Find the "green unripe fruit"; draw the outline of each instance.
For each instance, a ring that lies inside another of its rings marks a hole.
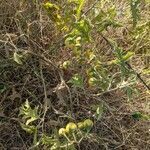
[[[69,133],[75,131],[77,129],[77,125],[74,123],[71,122],[67,124],[66,127],[66,132]]]
[[[78,128],[80,129],[84,129],[84,122],[81,122],[77,123]]]
[[[84,122],[84,127],[88,129],[88,128],[92,128],[94,124],[92,120],[88,119],[87,118]]]
[[[97,81],[98,80],[94,77],[92,77],[88,80],[88,84],[91,86],[95,86]]]
[[[61,136],[66,134],[66,129],[64,128],[60,128],[58,134],[59,132],[60,137]]]

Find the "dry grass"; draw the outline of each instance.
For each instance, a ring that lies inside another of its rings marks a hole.
[[[91,109],[91,105],[104,103],[105,111],[101,120],[96,122],[92,131],[93,133],[92,138],[87,141],[83,141],[77,149],[97,150],[101,149],[102,150],[150,150],[150,122],[143,120],[134,120],[131,115],[134,111],[139,111],[149,115],[150,113],[150,97],[142,84],[137,83],[137,86],[140,91],[140,95],[133,97],[132,101],[128,102],[125,94],[120,90],[100,96],[93,96],[92,89],[85,89],[84,93],[69,87],[69,90],[62,86],[59,90],[56,87],[60,86],[61,81],[59,71],[57,67],[60,61],[66,60],[70,56],[63,47],[60,47],[58,42],[60,38],[51,21],[47,16],[40,5],[34,4],[29,0],[26,1],[22,0],[0,0],[0,84],[5,84],[7,89],[4,93],[0,93],[0,150],[24,150],[29,149],[32,145],[33,137],[22,130],[20,126],[21,118],[18,116],[19,112],[19,108],[27,98],[33,106],[38,105],[41,112],[46,111],[45,120],[43,127],[40,131],[49,134],[53,133],[52,129],[57,129],[71,120],[81,120],[88,117],[92,118],[94,113]],[[118,43],[126,49],[129,49],[132,43],[128,34],[126,18],[121,18],[126,25],[122,30],[118,31],[109,30],[106,36],[115,38]],[[148,61],[149,57],[144,57],[139,48],[135,50],[137,54],[133,59],[132,64],[139,73],[145,66],[149,66]],[[112,57],[110,53],[105,53],[109,47],[105,41],[98,35],[94,34],[97,43],[102,43],[97,45],[98,53],[104,56],[103,60],[108,60]],[[14,51],[22,51],[20,52],[27,51],[35,55],[30,55],[26,62],[21,66],[17,65],[12,59]],[[68,81],[74,72],[78,72],[79,70],[64,72],[63,77],[65,81]],[[116,4],[123,7],[118,9],[126,10],[128,4],[123,1],[121,6],[117,0]],[[143,75],[143,77],[148,83],[149,76]],[[69,93],[72,97],[72,103],[70,107]],[[48,98],[47,108],[45,108],[45,98]],[[148,8],[146,8],[145,13],[146,17],[148,17]],[[144,48],[149,48],[149,42]],[[71,114],[72,119],[68,118],[69,114]],[[141,48],[143,43],[138,43]],[[41,147],[41,149],[46,149],[45,147]],[[123,31],[127,33],[123,35]],[[56,49],[52,48],[56,46]],[[51,65],[52,62],[54,66]]]

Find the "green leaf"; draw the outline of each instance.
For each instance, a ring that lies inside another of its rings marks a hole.
[[[46,136],[48,135],[43,134],[42,139],[42,144],[46,145],[50,145],[51,147],[54,143],[58,143],[58,139],[56,139],[52,137]]]
[[[49,3],[51,2],[45,2],[47,3],[43,4],[44,7],[47,12],[50,19],[55,23],[57,24],[55,25],[61,26],[59,27],[64,28],[64,21],[59,13],[60,8],[58,8],[60,7],[55,4]]]
[[[90,39],[89,34],[92,28],[92,26],[89,20],[85,19],[83,19],[81,20],[75,24],[75,27],[78,31],[80,36],[86,40],[86,41],[90,41]]]
[[[126,87],[127,94],[128,100],[129,101],[132,97],[133,93],[133,89],[130,87]]]
[[[98,120],[100,120],[104,111],[104,109],[103,104],[100,104],[96,105],[92,105],[92,109],[95,111],[96,111],[94,115],[94,117]]]
[[[90,34],[91,28],[92,30],[92,25],[89,20],[84,18],[84,19],[81,20],[74,23],[73,24],[73,28],[71,32],[66,35],[65,36],[66,40],[65,38],[65,45],[70,48],[75,48],[73,49],[79,48],[86,42],[87,42],[91,41]]]
[[[136,120],[138,120],[142,118],[142,114],[139,112],[134,112],[132,115],[132,117]]]
[[[36,127],[34,126],[26,125],[21,123],[21,125],[22,129],[26,131],[26,132],[31,134],[35,132],[36,131]]]
[[[120,23],[115,19],[116,15],[116,9],[114,6],[110,8],[106,11],[99,11],[99,12],[94,18],[92,21],[94,24],[98,26],[98,31],[101,32],[105,30],[109,27],[117,28],[122,27],[122,24]]]
[[[123,56],[123,60],[126,61],[130,59],[130,58],[136,53],[129,51]]]
[[[104,109],[103,111],[103,106],[99,106],[96,111],[96,114],[95,115],[97,120],[99,120],[102,116]]]
[[[74,87],[77,87],[82,88],[83,86],[83,81],[82,77],[78,74],[76,74],[67,82],[73,84]]]
[[[77,9],[77,19],[79,19],[81,15],[81,11],[83,7],[85,0],[78,0],[80,1],[79,5]]]
[[[59,7],[56,5],[49,2],[45,2],[47,3],[43,4],[44,8],[50,13],[55,12],[59,10]]]
[[[0,83],[0,93],[1,93],[5,92],[7,88],[6,87],[3,83]]]
[[[68,0],[70,3],[73,2],[77,5],[76,10],[76,15],[77,19],[79,19],[81,15],[81,11],[84,5],[85,1],[86,0]]]
[[[142,74],[146,75],[150,75],[150,69],[143,69],[142,72]]]
[[[128,52],[126,52],[128,53],[124,55],[122,54],[123,55],[111,61],[111,63],[116,64],[120,64],[120,62],[124,61],[124,62],[129,60],[131,57],[132,59],[132,57],[135,53],[130,51]],[[117,56],[118,56],[118,55],[117,54]]]
[[[21,65],[24,64],[22,62],[22,58],[23,56],[19,54],[18,55],[16,51],[14,54],[14,58],[13,56],[15,62]]]
[[[134,112],[132,115],[132,117],[136,120],[142,119],[146,120],[150,120],[150,115],[143,114],[140,112]]]
[[[29,103],[27,99],[25,103],[25,105],[24,103],[20,109],[20,114],[18,114],[23,116],[23,119],[25,119],[25,124],[28,125],[39,118],[38,113],[38,107],[37,107],[33,109],[31,108]]]
[[[132,15],[133,23],[133,27],[136,27],[138,21],[140,17],[139,13],[140,13],[139,7],[140,3],[141,0],[131,0],[130,2],[130,6]]]

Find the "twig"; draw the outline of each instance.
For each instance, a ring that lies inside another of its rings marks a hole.
[[[132,70],[136,75],[137,77],[141,82],[141,84],[142,82],[144,86],[149,90],[150,90],[150,88],[142,78],[140,74],[136,72],[128,62],[125,62],[126,66],[128,66],[128,68]]]
[[[122,89],[126,87],[134,84],[135,83],[128,83],[130,84],[126,84],[122,86],[118,86],[109,90],[96,94],[92,94],[92,96],[101,96],[105,94],[113,92],[119,89]]]
[[[44,97],[45,95],[44,100],[44,113],[42,119],[42,123],[43,121],[42,126],[42,130],[45,130],[43,129],[45,117],[48,109],[48,101],[47,96],[46,87],[43,75],[42,66],[42,64],[40,64],[40,72],[43,85],[44,93]]]

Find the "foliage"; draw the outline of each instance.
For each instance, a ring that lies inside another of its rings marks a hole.
[[[107,65],[102,63],[101,59],[94,50],[94,48],[89,49],[86,45],[90,43],[94,42],[93,36],[92,32],[96,32],[102,34],[107,32],[110,28],[119,30],[124,25],[119,21],[117,19],[117,10],[114,4],[112,2],[110,8],[105,9],[106,2],[103,1],[98,3],[101,9],[99,7],[95,7],[91,8],[92,18],[87,16],[82,13],[84,9],[84,5],[86,4],[86,0],[68,0],[66,5],[68,8],[67,12],[61,8],[58,4],[47,2],[43,4],[44,9],[47,11],[47,15],[61,33],[64,40],[65,48],[69,49],[72,56],[71,59],[66,60],[60,65],[60,69],[69,70],[71,66],[74,69],[80,66],[84,66],[83,73],[74,73],[67,83],[71,84],[75,88],[82,90],[84,90],[86,87],[85,81],[87,81],[89,88],[93,87],[101,92],[111,91],[112,87],[116,87],[113,89],[125,89],[129,101],[135,92],[137,94],[136,89],[132,86],[136,84],[136,74],[132,69],[127,66],[127,62],[129,62],[136,53],[131,50],[125,50],[121,47],[112,39],[107,38],[103,37],[104,39],[110,47],[113,55],[113,59],[107,62]],[[87,119],[82,122],[75,123],[73,122],[68,123],[65,128],[60,128],[57,133],[53,133],[50,137],[43,133],[40,140],[43,145],[47,145],[51,149],[75,149],[75,144],[79,144],[82,140],[82,139],[87,137],[91,133],[89,133],[94,124],[90,119]],[[39,119],[38,112],[38,108],[31,108],[27,100],[26,103],[20,108],[20,113],[25,121],[22,127],[25,131],[32,133],[37,133],[38,128],[31,124]],[[145,32],[144,26],[148,25],[147,23],[140,26],[138,24],[140,13],[139,8],[140,4],[140,0],[130,0],[130,10],[132,15],[134,31],[132,36],[134,40],[134,34],[138,39],[139,33]],[[103,112],[103,105],[96,107],[94,117],[97,121],[101,119]],[[110,67],[115,67],[119,65],[119,76],[116,80],[112,75],[110,71]],[[15,52],[14,55],[14,59],[18,64],[22,64],[22,55],[20,55]],[[139,113],[135,113],[131,116],[135,119],[139,119],[144,116]],[[76,63],[72,63],[74,59]]]
[[[28,149],[74,150],[85,144],[95,144],[105,149],[118,149],[118,142],[121,149],[122,147],[122,127],[119,134],[119,129],[126,118],[124,115],[130,113],[130,119],[134,124],[138,121],[149,121],[149,116],[147,106],[143,106],[142,100],[147,105],[150,81],[148,81],[150,72],[149,65],[150,21],[148,9],[150,5],[149,0],[130,0],[126,1],[100,0],[72,0],[62,1],[58,0],[44,1],[37,0],[31,1],[18,1],[18,6],[12,8],[17,9],[10,18],[9,14],[0,26],[4,31],[1,32],[0,43],[0,49],[4,50],[4,56],[0,51],[0,96],[2,109],[0,105],[2,123],[10,119],[17,120],[16,116],[9,110],[17,107],[14,112],[20,107],[19,118],[20,126],[25,132],[25,136],[30,136],[33,141],[28,144],[32,147]],[[140,135],[128,133],[132,136],[127,138],[127,143],[132,143],[128,139],[143,141],[133,136]],[[136,110],[126,106],[133,105],[139,109],[143,108],[143,110]],[[130,149],[134,146],[123,145],[125,149]],[[134,104],[140,98],[140,107]],[[119,101],[115,98],[115,94],[119,96]],[[110,136],[114,141],[109,142]],[[108,138],[101,137],[106,135]],[[24,99],[28,99],[24,103]],[[118,120],[120,125],[118,128]],[[107,135],[104,131],[108,131]],[[123,103],[126,103],[124,108]]]
[[[139,15],[140,11],[139,8],[140,0],[131,0],[130,5],[131,5],[131,9],[133,21],[133,27],[135,27],[139,19]]]
[[[27,132],[31,134],[34,134],[34,145],[40,145],[38,144],[46,145],[51,149],[53,150],[58,149],[66,149],[68,148],[73,149],[71,148],[75,149],[74,144],[76,144],[80,143],[83,139],[84,138],[88,137],[89,133],[93,126],[94,125],[92,120],[88,119],[87,119],[82,122],[77,123],[69,122],[66,126],[65,128],[60,128],[57,133],[50,136],[48,136],[43,133],[40,139],[37,138],[38,128],[37,126],[33,125],[32,124],[38,119],[39,119],[38,111],[38,107],[32,109],[27,99],[25,103],[25,105],[24,103],[20,109],[20,116],[21,114],[23,121],[24,119],[24,123],[21,123],[21,127]]]

